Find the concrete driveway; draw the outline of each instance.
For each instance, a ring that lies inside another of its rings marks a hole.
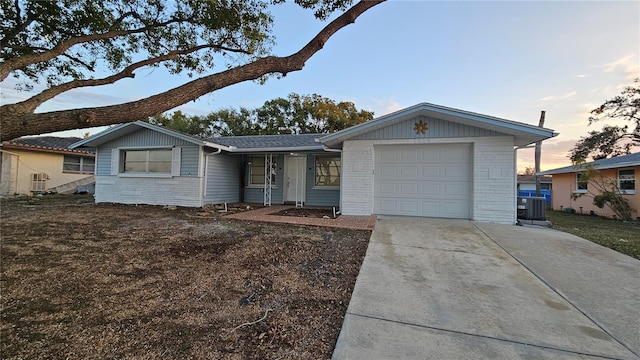
[[[378,219],[352,296],[334,354],[333,359],[552,359],[638,359],[640,352],[640,261],[569,234],[548,229],[479,223],[468,221],[384,216]]]

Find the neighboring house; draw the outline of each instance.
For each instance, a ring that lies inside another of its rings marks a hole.
[[[580,181],[580,170],[587,166],[592,165],[599,170],[603,177],[610,179],[616,183],[620,190],[624,192],[623,197],[627,199],[630,205],[637,213],[640,208],[640,192],[637,188],[637,179],[640,173],[640,153],[636,153],[617,157],[599,160],[583,164],[577,167],[573,166],[568,166],[541,172],[539,174],[552,176],[553,195],[552,204],[554,210],[559,210],[571,208],[578,212],[588,213],[592,212],[604,216],[613,216],[614,212],[606,207],[601,209],[594,205],[592,197],[587,194],[592,193],[598,194],[599,190],[594,183],[584,183]],[[572,198],[572,194],[585,194],[577,199]]]
[[[26,137],[0,143],[0,195],[12,195],[17,194],[32,195],[49,191],[62,192],[74,192],[78,185],[85,185],[93,182],[94,164],[94,155],[91,150],[72,150],[68,146],[82,139],[72,137],[68,138],[47,136],[41,137]]]
[[[517,187],[518,191],[536,191],[536,175],[517,175]],[[552,176],[540,176],[540,190],[552,191]]]
[[[269,204],[294,203],[298,205],[338,206],[344,215],[360,215],[381,214],[460,218],[511,224],[516,223],[516,149],[557,135],[551,130],[516,122],[426,103],[417,105],[332,134],[280,135],[228,137],[201,139],[142,122],[128,123],[113,127],[75,144],[71,148],[88,146],[97,148],[96,186],[96,202],[192,206],[242,201]]]

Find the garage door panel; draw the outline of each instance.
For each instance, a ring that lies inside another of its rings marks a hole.
[[[438,182],[432,182],[430,183],[422,183],[421,190],[421,198],[427,198],[436,199],[440,197],[442,192],[441,186],[442,184]]]
[[[469,176],[470,178],[470,173],[469,169],[467,169],[461,166],[456,166],[448,165],[443,168],[444,172],[444,176],[453,181],[464,181],[468,182]]]
[[[418,168],[414,166],[409,166],[403,165],[405,166],[399,166],[400,170],[399,172],[400,176],[402,179],[406,179],[408,180],[413,179],[417,180],[419,177],[419,168]]]
[[[423,145],[409,145],[375,146],[374,189],[374,211],[379,214],[444,217],[457,218],[469,218],[470,210],[471,176],[471,146],[462,144],[428,144]]]
[[[376,185],[376,187],[377,193],[380,194],[380,197],[390,197],[397,196],[399,193],[397,189],[399,184],[390,182],[382,182]]]
[[[422,169],[422,179],[431,180],[440,180],[446,175],[441,167],[431,166],[423,166]]]
[[[375,206],[379,209],[381,213],[388,214],[393,214],[397,213],[397,201],[395,200],[389,200],[379,199],[378,201],[377,199]]]
[[[401,156],[399,160],[403,162],[409,162],[414,161],[416,162],[420,160],[420,155],[418,149],[402,149],[400,153]]]
[[[418,190],[419,184],[413,182],[411,183],[404,183],[400,185],[400,191],[401,195],[406,196],[414,196],[414,197],[418,195]]]
[[[441,153],[440,149],[434,148],[423,148],[421,152],[421,160],[423,161],[436,162],[440,162],[441,160]]]
[[[385,162],[383,161],[394,162],[398,160],[399,160],[398,151],[399,150],[393,149],[388,149],[388,151],[385,151],[379,154],[378,153],[379,159],[380,161]]]
[[[399,202],[399,207],[398,211],[402,213],[413,213],[418,212],[419,204],[417,201],[413,200],[404,200]]]
[[[455,162],[459,162],[468,163],[470,159],[470,152],[465,148],[449,148],[444,150],[443,156],[446,161]]]
[[[378,171],[381,179],[394,179],[398,177],[398,170],[396,165],[388,165],[382,164],[384,165],[381,165]]]

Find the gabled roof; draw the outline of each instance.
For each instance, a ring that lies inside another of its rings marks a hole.
[[[176,131],[141,121],[135,121],[114,126],[109,128],[86,139],[77,142],[71,145],[70,148],[75,148],[88,146],[91,147],[96,147],[110,141],[120,137],[134,132],[143,128],[149,129],[193,143],[197,145],[216,147],[215,144],[212,144],[205,140]]]
[[[208,139],[210,142],[227,147],[232,152],[261,152],[268,151],[272,152],[285,151],[299,151],[322,150],[323,146],[315,140],[325,134],[285,134],[283,135],[269,135],[237,136],[213,137]]]
[[[75,150],[69,147],[82,139],[78,137],[65,137],[43,136],[37,137],[27,137],[19,138],[8,141],[2,143],[2,148],[7,149],[20,149],[36,151],[60,153],[75,153],[87,155],[91,155],[94,153],[94,149],[89,149]]]
[[[632,154],[619,156],[616,157],[598,160],[582,164],[578,166],[568,166],[549,170],[538,173],[540,175],[550,175],[564,173],[578,172],[587,166],[594,165],[596,169],[605,169],[620,168],[634,166],[640,166],[640,152]]]
[[[514,136],[516,146],[525,146],[557,135],[553,130],[504,119],[428,103],[421,103],[410,107],[343,130],[320,138],[320,142],[331,147],[341,147],[342,142],[368,132],[419,116],[426,116],[464,125],[490,130]]]

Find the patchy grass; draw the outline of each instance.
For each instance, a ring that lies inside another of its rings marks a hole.
[[[547,210],[546,215],[548,220],[552,222],[552,228],[570,233],[638,259],[640,259],[640,222],[635,221],[627,222],[596,216],[573,214],[557,211]]]
[[[202,209],[167,209],[152,206],[94,205],[90,196],[44,196],[36,198],[20,198],[1,201],[0,284],[1,299],[0,350],[3,359],[127,358],[132,359],[327,359],[331,356],[371,232],[228,220],[213,212],[203,217]]]

